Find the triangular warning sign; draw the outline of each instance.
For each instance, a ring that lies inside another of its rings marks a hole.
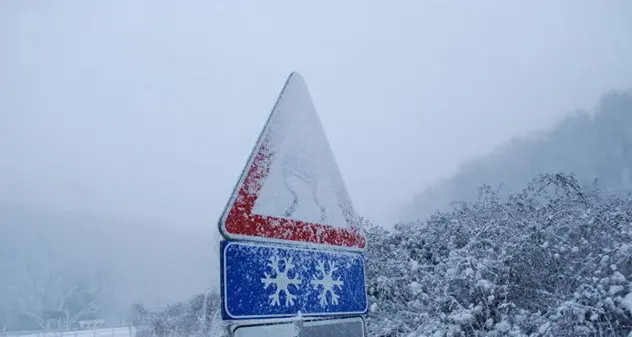
[[[227,239],[247,239],[255,241],[286,242],[335,246],[359,251],[365,247],[365,239],[361,231],[358,217],[355,212],[304,80],[298,73],[292,73],[288,78],[229,201],[220,220],[220,230]]]

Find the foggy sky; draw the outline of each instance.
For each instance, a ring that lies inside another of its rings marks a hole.
[[[359,214],[386,224],[403,204],[425,186],[454,172],[462,161],[487,153],[511,137],[549,126],[573,108],[591,108],[603,92],[632,85],[632,3],[626,0],[604,2],[567,0],[549,1],[332,1],[300,2],[284,1],[5,1],[0,4],[0,199],[64,209],[74,209],[158,220],[179,227],[213,228],[288,73],[298,70],[305,78],[349,191]]]

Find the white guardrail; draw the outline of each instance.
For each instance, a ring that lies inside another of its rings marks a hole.
[[[0,337],[135,337],[137,329],[136,327],[127,326],[123,327],[105,328],[85,329],[81,330],[43,331],[0,331]]]

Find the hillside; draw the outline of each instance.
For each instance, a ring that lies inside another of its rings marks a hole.
[[[402,210],[400,220],[407,221],[426,217],[438,210],[448,210],[451,201],[475,201],[477,188],[485,183],[498,190],[500,197],[505,197],[524,188],[532,177],[542,173],[557,172],[573,173],[582,185],[590,185],[596,178],[607,192],[619,193],[632,187],[632,92],[611,92],[602,97],[593,111],[578,111],[569,115],[552,128],[527,137],[517,138],[499,148],[489,155],[464,164],[453,177],[432,186],[414,197],[410,204]]]

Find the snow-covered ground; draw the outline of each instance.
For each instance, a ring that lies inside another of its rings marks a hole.
[[[126,327],[106,328],[83,330],[53,331],[26,331],[22,332],[18,331],[14,332],[0,332],[0,337],[77,337],[132,337],[136,335],[136,328],[127,326]]]

